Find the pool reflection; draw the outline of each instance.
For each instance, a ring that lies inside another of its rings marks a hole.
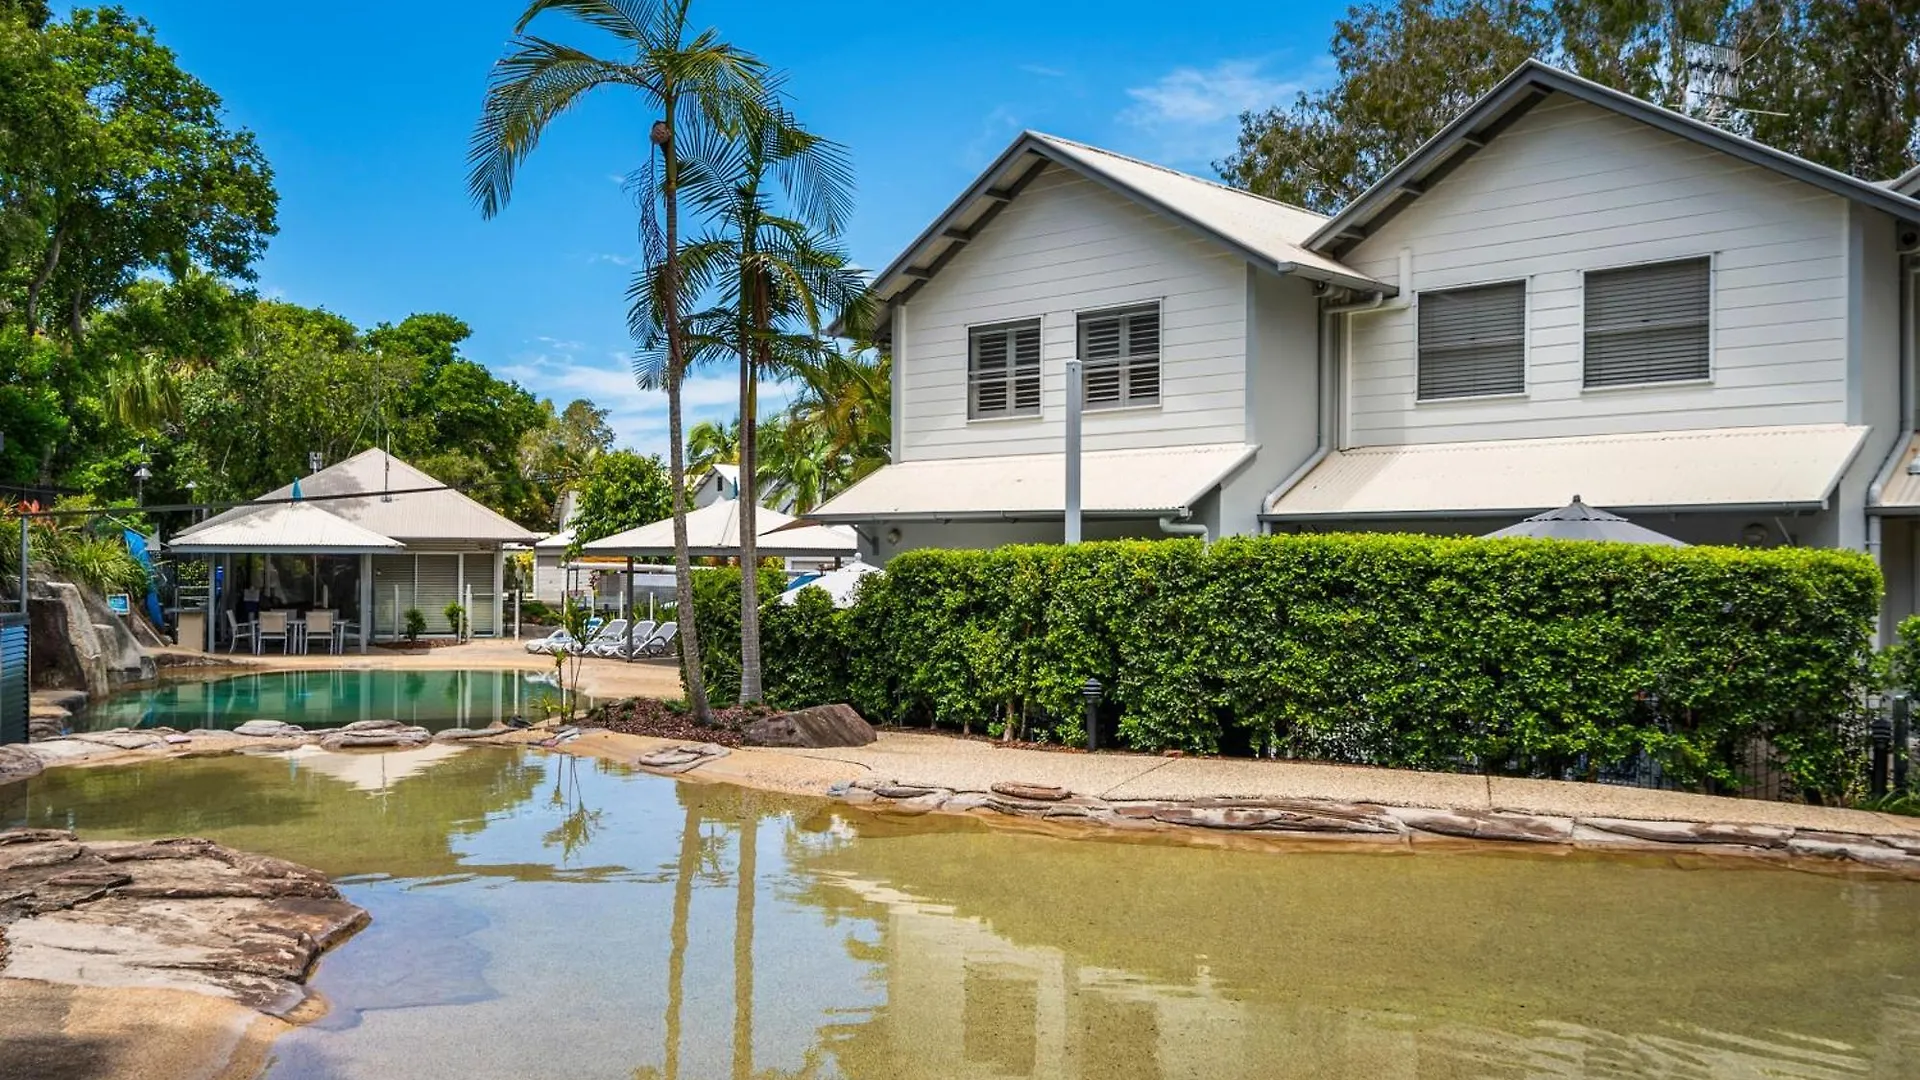
[[[634,775],[607,763],[472,748],[380,785],[356,783],[297,759],[211,761],[48,774],[9,814],[36,824],[69,823],[96,835],[190,831],[327,868],[376,917],[373,927],[324,961],[315,983],[334,1011],[280,1043],[270,1077],[485,1077],[1218,1078],[1655,1077],[1900,1075],[1920,1053],[1920,886],[1758,868],[1682,869],[1669,862],[1473,855],[1255,854],[1014,834],[951,818],[879,818],[820,801]]]

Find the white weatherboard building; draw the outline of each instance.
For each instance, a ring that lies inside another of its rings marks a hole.
[[[332,610],[353,624],[358,645],[403,635],[405,611],[416,607],[426,619],[428,635],[452,633],[444,608],[455,601],[466,607],[472,634],[489,637],[503,633],[504,548],[533,542],[532,532],[383,450],[370,449],[298,480],[259,497],[264,501],[227,510],[176,535],[166,546],[177,555],[208,555],[219,561],[221,586],[214,599],[215,615],[249,617],[253,611],[286,607]]]
[[[1886,183],[1848,176],[1530,61],[1333,219],[1067,140],[1028,132],[876,279],[881,333],[894,355],[894,463],[820,507],[812,520],[856,525],[873,560],[916,547],[1059,541],[1064,510],[1064,361],[1085,361],[1083,504],[1088,538],[1153,536],[1203,525],[1211,536],[1330,529],[1393,529],[1483,534],[1579,496],[1691,543],[1842,546],[1872,551],[1888,574],[1890,617],[1920,609],[1920,475],[1914,440],[1915,265],[1920,246],[1920,169]]]

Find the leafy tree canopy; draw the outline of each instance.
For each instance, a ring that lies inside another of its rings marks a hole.
[[[226,278],[247,279],[275,228],[277,199],[269,166],[252,133],[225,125],[220,96],[179,66],[173,53],[158,42],[150,25],[115,8],[77,9],[64,21],[46,21],[41,5],[11,3],[0,11],[0,300],[0,323],[22,326],[31,337],[53,326],[75,341],[84,335],[89,314],[122,297],[146,273],[181,278],[197,267]]]
[[[1349,202],[1524,60],[1533,56],[1637,96],[1726,125],[1732,130],[1837,169],[1872,179],[1898,175],[1920,154],[1920,7],[1912,0],[1378,0],[1353,6],[1337,24],[1331,47],[1337,74],[1333,87],[1242,117],[1237,150],[1215,167],[1228,182],[1277,199],[1331,213]],[[1731,46],[1743,61],[1732,102],[1715,101],[1693,63],[1705,42]]]
[[[672,490],[666,467],[656,455],[645,456],[625,450],[602,454],[596,458],[578,487],[578,509],[572,525],[576,531],[575,546],[666,518],[672,513]]]

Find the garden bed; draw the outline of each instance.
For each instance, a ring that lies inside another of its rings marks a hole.
[[[742,731],[747,723],[778,712],[764,706],[734,706],[712,710],[715,722],[711,727],[698,724],[683,703],[649,698],[630,698],[595,706],[580,721],[581,726],[602,728],[625,734],[698,742],[710,742],[729,747],[742,746]]]

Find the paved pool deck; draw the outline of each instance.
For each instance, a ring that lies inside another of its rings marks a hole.
[[[857,781],[892,780],[903,786],[985,793],[1008,783],[1051,787],[1109,802],[1188,802],[1223,799],[1265,803],[1300,801],[1489,812],[1580,819],[1619,819],[1817,830],[1866,835],[1920,837],[1920,818],[1856,810],[1557,781],[1527,780],[1277,761],[1044,751],[922,733],[883,731],[875,743],[859,748],[811,749],[739,748],[684,775],[695,778],[816,796]],[[589,730],[565,748],[626,763],[685,742]],[[511,735],[513,742],[535,742],[545,733],[530,732]]]
[[[526,652],[524,639],[477,639],[468,643],[413,650],[371,647],[364,654],[352,649],[338,655],[321,652],[287,655],[269,651],[256,656],[250,653],[207,653],[176,649],[155,650],[163,671],[170,678],[202,671],[210,676],[220,674],[222,667],[250,671],[313,670],[439,670],[480,669],[552,672],[554,665],[551,656]],[[581,690],[590,696],[614,698],[636,696],[668,698],[681,696],[676,659],[650,659],[631,662],[589,656],[580,661]]]

